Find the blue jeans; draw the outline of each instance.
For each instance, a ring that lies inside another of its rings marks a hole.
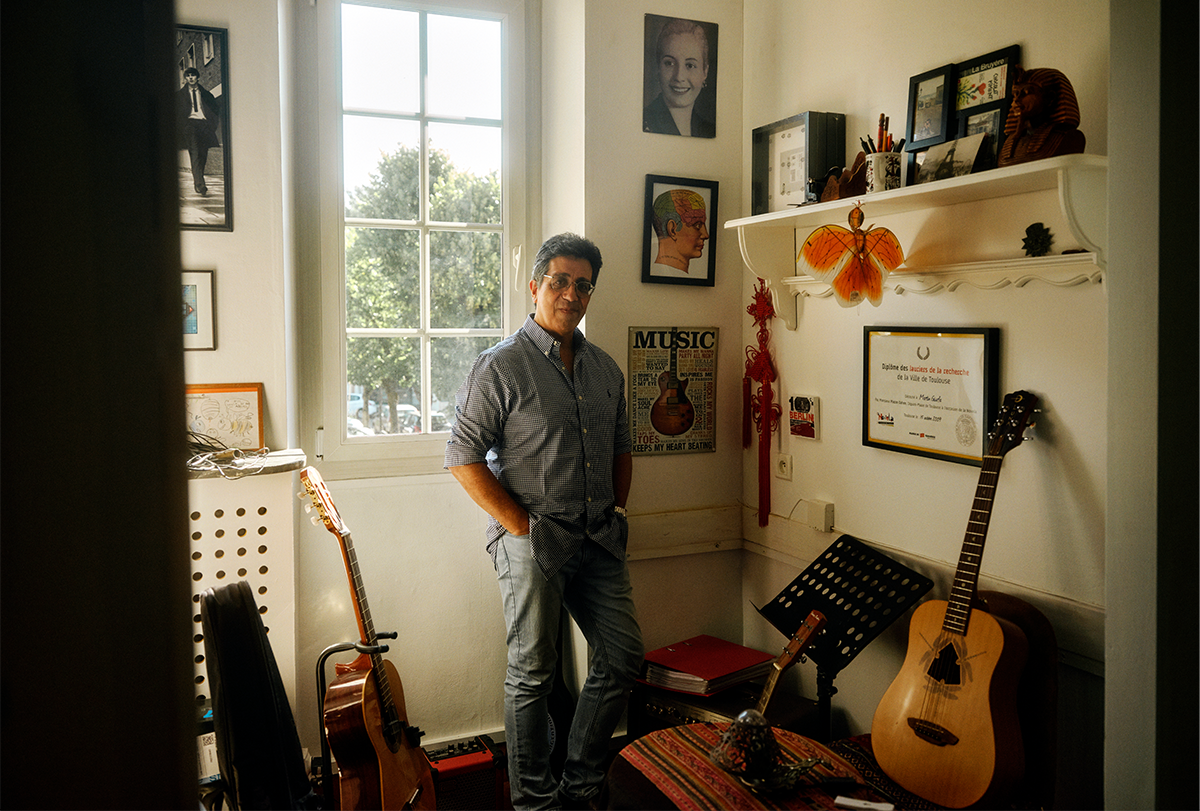
[[[610,740],[625,707],[628,692],[640,669],[644,652],[626,563],[589,541],[549,580],[532,557],[529,536],[505,534],[498,543],[496,565],[507,627],[508,658],[505,685],[505,723],[512,802],[515,809],[557,808],[556,788],[576,799],[588,800],[601,789]],[[584,634],[592,651],[588,675],[582,688],[569,734],[561,787],[557,786],[550,770],[548,702],[557,663],[557,646],[562,606],[566,608]]]

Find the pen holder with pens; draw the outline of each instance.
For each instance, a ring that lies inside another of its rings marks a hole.
[[[901,159],[902,153],[891,151],[872,152],[866,155],[865,192],[869,193],[901,188]]]

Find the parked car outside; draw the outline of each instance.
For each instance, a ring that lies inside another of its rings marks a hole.
[[[347,436],[372,436],[376,434],[372,429],[364,425],[361,420],[354,417],[347,417]]]

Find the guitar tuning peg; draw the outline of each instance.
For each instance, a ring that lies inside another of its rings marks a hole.
[[[302,505],[306,513],[311,513],[313,509],[313,504],[307,501]]]
[[[310,520],[313,525],[319,527],[324,526],[319,516],[315,515],[310,516]]]

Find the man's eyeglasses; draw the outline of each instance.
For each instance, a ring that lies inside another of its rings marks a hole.
[[[558,292],[564,290],[572,284],[572,278],[564,274],[560,274],[547,277],[551,290]],[[588,297],[595,291],[595,285],[586,279],[579,278],[574,280],[574,286],[577,293],[581,296]]]

